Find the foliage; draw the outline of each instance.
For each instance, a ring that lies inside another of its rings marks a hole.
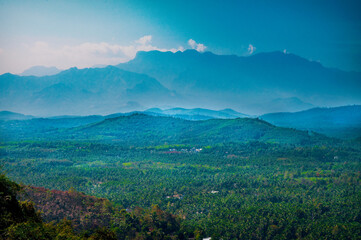
[[[254,141],[272,143],[305,146],[309,146],[315,144],[333,144],[340,142],[312,132],[298,130],[278,127],[272,125],[262,120],[249,118],[227,119],[213,119],[202,121],[190,121],[176,118],[153,116],[138,113],[133,115],[110,118],[90,123],[97,117],[74,118],[60,119],[35,119],[20,121],[0,121],[1,136],[4,141],[30,140],[55,141],[84,141],[114,143],[116,144],[142,146],[170,144],[197,145],[211,145],[229,143],[245,143]]]
[[[70,206],[89,214],[90,219],[100,219],[97,214],[107,208],[111,218],[102,217],[104,222],[98,226],[106,225],[119,239],[134,238],[142,239],[169,236],[183,238],[196,236],[229,239],[239,238],[244,239],[357,239],[360,234],[361,224],[361,156],[360,149],[347,143],[343,145],[297,146],[281,145],[257,142],[219,144],[210,146],[192,145],[171,145],[169,150],[166,145],[138,147],[116,144],[67,141],[51,142],[8,142],[0,148],[2,162],[12,179],[28,184],[66,191],[72,188],[90,195],[107,198],[115,204],[105,207],[94,203],[108,204],[106,200],[95,199],[73,190],[51,195],[53,200],[62,199],[75,204],[69,205],[58,202],[62,207],[60,213],[70,215],[67,210]],[[36,195],[42,193],[35,202],[39,201],[46,210],[50,205],[45,203],[44,196],[58,191],[32,188]],[[87,229],[89,221],[83,219],[82,223],[74,221],[74,226],[85,226],[79,229]],[[94,204],[94,209],[90,209],[85,206]],[[113,210],[126,207],[127,211]],[[47,211],[43,210],[45,220]],[[77,196],[84,200],[76,200]],[[203,148],[198,152],[193,150]],[[166,212],[159,211],[164,208]]]
[[[21,200],[29,199],[35,203],[35,208],[42,211],[42,217],[48,223],[43,223],[31,203],[17,201],[15,196],[20,186],[5,179],[2,186],[4,212],[1,219],[2,232],[21,239],[39,234],[39,240],[50,235],[59,238],[81,238],[154,239],[180,239],[210,237],[214,239],[357,239],[361,234],[361,150],[359,141],[345,141],[332,139],[310,132],[276,127],[259,119],[217,119],[195,122],[166,117],[157,117],[140,114],[116,117],[71,128],[66,127],[69,122],[57,122],[66,125],[50,128],[52,124],[49,118],[44,125],[38,120],[12,121],[2,122],[2,133],[12,135],[13,143],[8,139],[0,145],[0,162],[9,173],[11,179],[31,186],[26,188]]]
[[[0,180],[1,194],[0,199],[1,203],[0,224],[0,239],[21,240],[35,239],[40,240],[52,239],[97,240],[126,239],[178,239],[178,236],[184,236],[184,232],[180,232],[180,219],[173,215],[163,211],[156,205],[147,211],[139,208],[132,213],[128,213],[124,210],[119,210],[105,199],[97,199],[77,192],[73,190],[67,192],[55,191],[46,191],[45,189],[33,188],[27,188],[25,196],[35,200],[37,208],[42,210],[46,209],[51,211],[42,215],[49,219],[54,220],[50,223],[43,222],[39,213],[35,209],[33,203],[26,201],[22,202],[17,200],[17,194],[20,189],[19,185],[7,179],[4,174],[0,174]],[[79,214],[79,206],[84,207],[86,204],[88,212],[92,213],[91,217],[97,216],[95,220],[101,221],[89,224],[89,220],[82,218],[90,215],[83,211],[83,216]],[[70,220],[60,220],[64,215],[64,211],[68,214]],[[49,204],[45,201],[44,197],[48,197],[47,201],[52,202],[49,210]],[[99,210],[98,204],[103,205]],[[70,203],[73,209],[68,208]],[[192,233],[186,235],[191,237]],[[74,223],[80,223],[75,226]],[[89,209],[92,207],[96,209]]]

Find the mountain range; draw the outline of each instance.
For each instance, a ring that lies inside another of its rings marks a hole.
[[[75,118],[37,118],[28,120],[14,121],[0,121],[1,141],[26,140],[44,140],[48,141],[61,140],[96,141],[121,143],[127,145],[131,145],[136,144],[137,146],[148,145],[177,144],[194,144],[201,145],[231,143],[245,143],[254,141],[270,143],[300,145],[308,145],[316,143],[325,143],[335,141],[319,134],[287,128],[277,127],[262,120],[250,118],[224,119],[213,119],[198,121],[191,121],[172,117],[154,116],[141,113],[134,113],[134,114],[110,118],[100,119],[94,116]]]
[[[260,116],[260,119],[262,119],[277,126],[293,128],[318,132],[332,137],[343,138],[356,138],[361,136],[361,105],[356,105],[352,106],[347,106],[331,108],[314,108],[309,110],[292,113],[280,112],[282,113],[273,113]]]
[[[217,108],[229,107],[244,112],[252,114],[280,111],[296,111],[305,110],[313,106],[335,106],[360,103],[361,99],[360,91],[361,87],[361,73],[353,72],[345,72],[340,70],[323,67],[320,63],[308,60],[293,54],[278,52],[260,53],[245,57],[230,55],[217,55],[210,52],[200,53],[194,50],[173,53],[169,52],[164,53],[156,51],[146,52],[138,52],[137,56],[131,61],[117,65],[117,67],[134,72],[146,74],[155,78],[166,87],[188,97],[199,106],[209,104]],[[296,98],[298,107],[295,109],[291,100]],[[284,105],[281,99],[287,99]],[[306,106],[299,106],[304,102]]]
[[[25,76],[37,76],[37,77],[54,75],[59,73],[63,70],[61,70],[55,67],[36,66],[34,66],[32,67],[28,69],[27,69],[20,74],[18,75]]]
[[[250,116],[236,111],[232,109],[214,110],[198,108],[192,109],[176,108],[166,109],[153,108],[141,111],[122,113],[116,113],[108,115],[70,116],[65,115],[43,118],[6,111],[0,111],[0,129],[8,129],[10,131],[23,128],[22,133],[30,132],[34,130],[42,132],[57,129],[78,127],[99,122],[108,119],[130,116],[135,114],[139,114],[157,117],[169,117],[179,119],[196,121],[216,119],[256,118],[256,116]],[[346,139],[353,139],[361,137],[361,105],[354,105],[352,106],[346,106],[331,108],[313,108],[305,111],[272,113],[259,116],[258,118],[280,127],[292,128],[300,130],[316,132],[331,137]]]
[[[188,120],[204,120],[216,118],[227,119],[250,117],[248,115],[241,113],[238,112],[232,109],[214,110],[199,108],[189,109],[179,108],[175,108],[167,109],[163,110],[158,108],[151,108],[143,112],[143,113],[164,116],[170,116],[178,118],[180,118]]]
[[[34,117],[30,115],[26,115],[18,113],[7,111],[1,111],[0,114],[0,120],[10,121],[11,120],[26,120],[34,118]]]
[[[24,77],[10,74],[4,74],[0,76],[0,108],[17,112],[22,112],[28,114],[53,116],[66,114],[67,115],[79,115],[104,114],[122,111],[127,111],[144,108],[140,104],[150,104],[152,106],[166,102],[171,103],[177,99],[179,102],[180,97],[160,84],[157,80],[146,75],[125,71],[115,67],[109,66],[105,68],[94,68],[82,69],[72,68],[55,75],[42,77],[28,76]]]
[[[199,108],[190,109],[180,108],[163,109],[157,108],[152,108],[142,111],[135,111],[119,113],[115,113],[107,115],[90,115],[86,116],[72,115],[62,115],[54,116],[41,119],[70,119],[74,120],[79,119],[104,119],[117,117],[122,116],[128,116],[137,113],[141,113],[153,116],[166,116],[184,119],[189,120],[202,120],[218,118],[225,119],[232,119],[237,118],[250,117],[250,116],[236,111],[232,109],[215,110]],[[23,120],[39,118],[39,117],[18,113],[7,111],[0,111],[0,120],[8,121],[11,120]]]
[[[158,108],[167,109],[176,107],[189,108],[198,107],[212,109],[231,108],[250,115],[282,111],[291,112],[304,110],[317,106],[327,106],[344,105],[361,103],[361,73],[353,72],[347,72],[323,67],[320,63],[308,60],[295,55],[281,52],[260,53],[246,57],[241,57],[233,55],[217,55],[210,52],[201,53],[194,50],[187,50],[183,52],[161,52],[157,51],[139,52],[133,60],[118,65],[101,68],[89,68],[83,69],[71,68],[54,75],[40,76],[20,76],[7,73],[0,76],[0,109],[40,116],[109,114],[116,112],[124,112],[144,110],[150,108]]]

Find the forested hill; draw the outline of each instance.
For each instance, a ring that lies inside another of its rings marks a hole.
[[[194,238],[193,229],[181,228],[181,218],[171,214],[160,209],[157,205],[153,205],[151,209],[146,209],[136,208],[133,212],[128,212],[124,209],[120,210],[114,204],[103,198],[98,198],[81,193],[74,190],[66,191],[51,190],[29,186],[24,188],[16,183],[9,180],[4,174],[0,172],[0,239],[18,240],[33,239],[41,240],[50,239],[95,240],[138,239],[185,239]],[[23,188],[26,191],[19,191]],[[18,200],[19,198],[26,201]]]
[[[106,119],[101,121],[80,126],[73,128],[56,128],[55,123],[60,119],[47,119],[43,121],[36,121],[36,119],[25,121],[9,121],[1,123],[1,135],[4,140],[34,139],[59,140],[72,139],[83,140],[110,141],[119,143],[137,145],[141,146],[146,145],[155,145],[168,143],[177,144],[198,144],[203,145],[233,142],[243,143],[255,141],[273,143],[302,145],[306,145],[318,143],[324,143],[332,140],[319,134],[274,126],[262,120],[248,118],[226,119],[214,119],[202,121],[191,121],[169,117],[151,116],[137,113],[137,114]],[[52,121],[54,121],[54,127],[52,127]]]

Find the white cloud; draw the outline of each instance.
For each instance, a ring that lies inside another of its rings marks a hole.
[[[197,44],[197,46],[196,50],[200,52],[204,52],[207,47],[203,44]]]
[[[196,43],[193,39],[189,39],[188,41],[188,45],[193,49],[197,48],[196,47]]]
[[[248,48],[247,51],[248,49],[248,54],[250,55],[256,50],[256,46],[255,48],[252,44],[249,44]]]
[[[152,37],[151,35],[147,35],[145,36],[144,36],[137,40],[136,42],[143,45],[148,44],[146,43],[151,42],[152,38]]]
[[[189,39],[188,41],[188,45],[193,49],[197,50],[199,52],[204,52],[207,47],[204,44],[198,43],[192,39]]]
[[[35,65],[54,66],[63,69],[75,66],[79,68],[91,67],[97,64],[113,65],[128,61],[134,58],[138,51],[149,51],[156,50],[164,52],[167,51],[175,52],[180,51],[184,51],[184,47],[172,48],[160,48],[151,44],[152,39],[152,35],[146,35],[127,45],[113,44],[105,42],[96,43],[92,42],[86,42],[79,44],[55,46],[43,41],[38,41],[32,44],[23,45],[6,56],[3,53],[0,59],[0,73],[8,72],[19,73],[28,68]]]

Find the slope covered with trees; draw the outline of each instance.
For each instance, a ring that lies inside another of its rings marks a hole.
[[[40,234],[63,234],[56,226],[61,226],[76,237],[90,238],[95,234],[103,234],[121,239],[179,239],[211,237],[217,239],[358,239],[361,227],[361,161],[360,142],[336,140],[311,132],[277,127],[262,120],[246,118],[228,119],[213,119],[202,121],[190,121],[178,118],[133,114],[106,118],[95,116],[84,118],[73,118],[35,119],[19,121],[3,121],[1,127],[3,141],[0,146],[0,162],[13,180],[36,187],[27,188],[27,195],[35,204],[36,209],[41,210],[45,221],[56,221],[50,224],[36,219]],[[33,234],[35,228],[29,227],[25,232],[21,224],[14,234],[26,233]],[[10,234],[11,223],[2,230]],[[71,222],[62,221],[65,215]],[[29,216],[20,221],[34,218]]]
[[[158,231],[180,237],[211,237],[215,239],[299,239],[358,239],[361,227],[361,168],[360,149],[358,145],[320,146],[292,146],[257,142],[247,143],[207,145],[187,145],[129,146],[111,143],[63,141],[28,141],[24,142],[9,142],[0,147],[1,161],[11,178],[17,181],[36,186],[65,191],[72,188],[90,195],[109,199],[118,209],[127,209],[131,212],[115,211],[110,220],[110,228],[122,239],[126,239],[123,234],[131,232],[133,237],[140,236],[135,233],[154,234]],[[80,210],[89,217],[82,220],[85,226],[100,216],[81,205],[96,202],[103,204],[93,209],[99,212],[109,209],[106,201],[98,200],[94,201],[80,193],[64,192],[53,194],[49,191],[42,190],[33,193],[42,195],[33,200],[43,204],[44,214],[48,213],[49,206],[43,198],[48,197],[60,207],[53,206],[60,217],[70,209]],[[167,220],[173,218],[162,212],[157,218],[155,204],[170,213],[179,216],[183,221],[174,220],[177,231],[169,230]],[[157,229],[150,223],[154,223],[156,218],[161,222]],[[75,204],[63,204],[58,198]],[[74,226],[82,226],[75,221]],[[123,219],[114,222],[111,219]],[[146,224],[144,229],[140,223]],[[107,218],[102,218],[106,224]],[[77,198],[82,198],[81,203]]]
[[[187,229],[181,228],[181,219],[178,217],[163,211],[156,205],[147,210],[137,208],[129,214],[125,209],[121,210],[116,207],[106,199],[99,199],[74,191],[50,191],[43,188],[27,187],[24,192],[19,193],[21,187],[17,184],[7,179],[5,175],[1,173],[0,178],[0,201],[1,205],[0,220],[0,239],[21,240],[25,240],[34,239],[39,240],[58,239],[101,240],[124,239],[182,239],[193,237],[194,233],[188,231]],[[26,201],[18,201],[19,196]],[[35,202],[29,202],[30,199]],[[36,210],[41,210],[41,213]]]
[[[241,143],[254,141],[298,145],[310,145],[316,143],[327,143],[336,141],[315,133],[284,128],[274,126],[262,120],[248,118],[226,119],[213,119],[202,121],[192,121],[170,117],[152,116],[140,113],[130,115],[104,119],[100,117],[69,118],[63,119],[34,119],[26,121],[12,121],[0,122],[2,139],[7,141],[12,140],[28,140],[33,139],[46,140],[72,140],[74,139],[87,141],[108,142],[110,141],[127,145],[136,145],[140,146],[153,145],[158,145],[166,143],[171,144],[197,144],[204,145],[236,142]]]

